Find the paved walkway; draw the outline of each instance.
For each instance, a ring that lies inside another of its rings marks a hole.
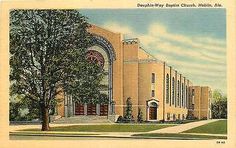
[[[220,120],[218,119],[212,119],[210,120],[205,120],[194,122],[184,124],[176,125],[178,126],[169,127],[161,129],[148,132],[149,133],[180,133],[187,130],[200,126],[206,124]]]

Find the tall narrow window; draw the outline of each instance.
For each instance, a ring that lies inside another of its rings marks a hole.
[[[172,105],[174,105],[175,101],[174,103],[175,99],[174,100],[175,97],[175,93],[174,95],[175,91],[175,81],[173,76],[172,79]]]
[[[155,83],[155,73],[152,73],[152,83]]]
[[[186,101],[185,108],[189,107],[188,106],[188,101],[189,103],[188,98],[189,98],[188,95],[188,90],[186,85],[185,89],[186,99],[185,103]]]
[[[169,75],[167,73],[166,78],[166,102],[168,105],[169,101]]]
[[[152,90],[151,96],[154,97],[155,97],[155,90]]]
[[[191,103],[192,104],[194,104],[194,100],[195,90],[193,88],[192,90]]]
[[[179,102],[180,98],[180,81],[178,79],[177,86],[177,103],[178,107],[180,104]]]

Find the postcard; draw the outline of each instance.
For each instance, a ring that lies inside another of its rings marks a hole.
[[[182,0],[170,1],[134,1],[130,2],[120,1],[111,2],[106,0],[94,1],[1,1],[1,51],[0,76],[2,85],[0,89],[1,99],[1,106],[0,110],[2,131],[0,135],[3,147],[52,147],[75,147],[79,146],[88,147],[147,147],[187,147],[191,146],[200,147],[235,147],[235,121],[236,113],[235,106],[235,54],[235,11],[233,3],[214,0],[196,1],[186,1]]]

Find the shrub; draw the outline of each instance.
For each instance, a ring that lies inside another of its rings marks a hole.
[[[127,98],[126,102],[126,106],[124,119],[127,121],[129,121],[133,120],[132,111],[132,104],[130,96],[129,98]]]
[[[122,116],[119,116],[116,122],[118,123],[122,123],[124,119]]]

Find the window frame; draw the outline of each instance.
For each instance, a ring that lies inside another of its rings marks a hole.
[[[175,103],[175,79],[176,78],[172,77],[172,89],[171,94],[172,98],[171,96],[172,102],[171,100],[173,106]]]
[[[169,74],[166,74],[166,104],[170,103],[169,102],[170,97],[169,96],[169,85],[170,87],[169,80]]]
[[[151,97],[155,97],[155,90],[151,90]]]
[[[152,84],[155,83],[156,79],[156,75],[157,74],[153,73],[151,75],[151,82]]]

